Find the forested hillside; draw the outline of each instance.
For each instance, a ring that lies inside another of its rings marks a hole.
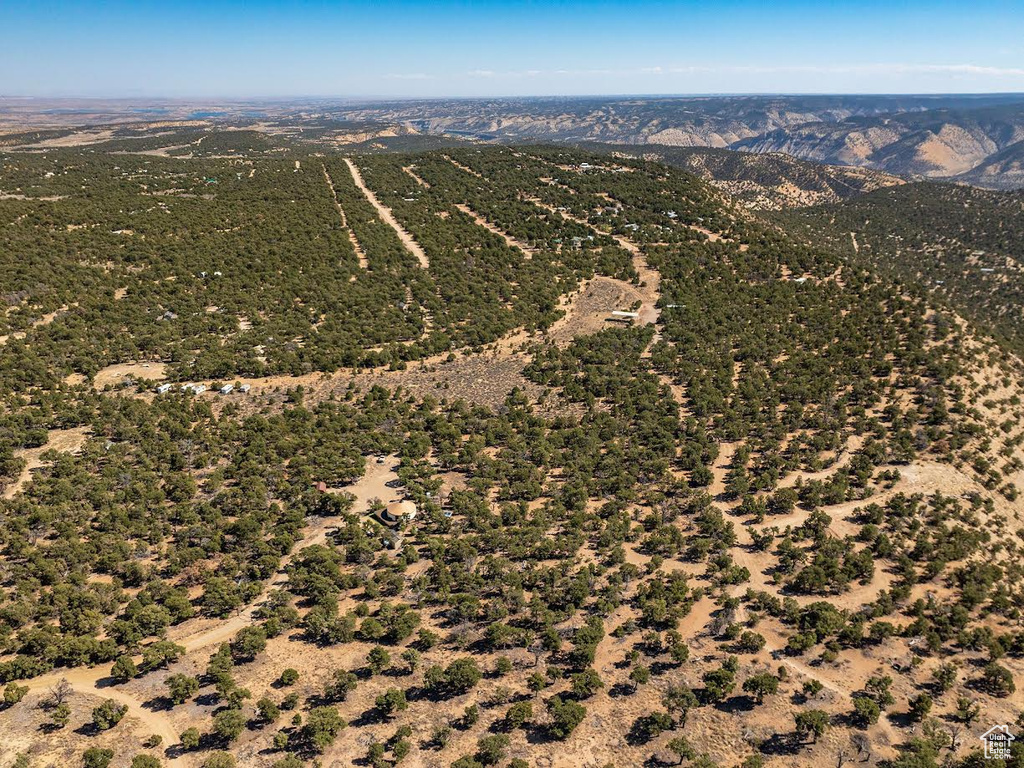
[[[806,227],[806,237],[816,242],[828,243],[853,258],[911,285],[923,287],[937,301],[941,301],[1019,355],[1024,354],[1024,338],[1021,334],[1020,309],[1024,300],[1024,274],[1021,263],[1024,252],[1024,194],[1017,192],[990,192],[959,185],[920,183],[878,191],[838,206],[822,206],[792,213],[784,219],[796,230]]]
[[[694,174],[726,192],[731,199],[755,210],[775,210],[843,202],[880,188],[906,183],[904,179],[889,174],[848,166],[827,165],[801,160],[782,154],[759,154],[701,147],[677,147],[650,145],[640,148],[624,145],[587,144],[587,148],[628,157],[640,157],[678,167]]]
[[[4,765],[261,766],[341,765],[542,766],[978,765],[979,733],[1020,717],[1024,666],[1020,548],[1024,426],[1015,335],[957,315],[900,271],[844,248],[840,215],[764,220],[692,174],[652,161],[556,147],[456,147],[420,153],[314,154],[239,132],[205,157],[126,153],[122,144],[0,153],[0,668],[0,760]],[[1002,253],[1008,217],[975,234],[936,229],[972,249]]]

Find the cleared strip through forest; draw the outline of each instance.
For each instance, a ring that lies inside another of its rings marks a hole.
[[[443,155],[444,159],[448,161],[457,168],[478,178],[483,179],[484,177],[481,173],[457,161],[448,155]]]
[[[343,158],[351,173],[354,182],[375,209],[384,222],[391,226],[407,249],[419,260],[421,266],[425,269],[429,269],[429,259],[420,246],[396,219],[390,209],[381,203],[374,193],[367,187],[357,166],[348,158]]]
[[[417,184],[425,189],[430,189],[431,185],[427,182],[414,171],[415,166],[403,166],[402,170],[414,180]]]
[[[521,251],[526,259],[531,259],[533,254],[538,250],[513,237],[508,233],[502,230],[489,222],[482,216],[477,213],[466,204],[459,203],[454,206],[459,210],[472,218],[475,223],[492,233],[502,238],[509,247],[517,249]]]
[[[368,270],[369,264],[367,257],[354,233],[350,227],[348,227],[346,215],[338,199],[336,191],[332,180],[324,164],[322,164],[322,169],[325,180],[331,192],[333,201],[341,219],[342,226],[347,232],[351,243],[359,261],[360,267]]]

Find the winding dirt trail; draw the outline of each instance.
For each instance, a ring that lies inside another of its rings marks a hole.
[[[634,268],[639,277],[640,283],[639,288],[643,297],[640,311],[639,324],[644,325],[648,324],[656,325],[660,318],[660,309],[656,306],[660,296],[660,273],[650,266],[642,249],[639,245],[625,237],[604,232],[586,220],[551,206],[536,198],[525,198],[542,210],[588,228],[598,235],[612,238],[616,243],[631,255]],[[657,332],[651,344],[660,339],[660,332]]]
[[[382,220],[390,226],[396,233],[409,252],[417,258],[421,267],[425,269],[429,269],[429,259],[421,247],[395,218],[390,208],[384,205],[366,185],[358,168],[350,158],[343,158],[351,173],[355,183],[378,213]]]
[[[304,548],[325,542],[329,531],[343,520],[339,516],[312,519],[290,554],[283,557],[278,570],[265,582],[259,598],[226,620],[212,619],[194,619],[173,628],[166,638],[185,648],[187,654],[231,640],[239,630],[252,624],[254,615],[270,590],[284,586],[288,579],[287,568],[294,556]],[[128,707],[127,715],[139,720],[144,730],[162,737],[162,749],[167,750],[180,742],[178,732],[164,712],[147,708],[138,696],[115,685],[108,673],[109,667],[103,666],[64,669],[24,681],[29,691],[43,694],[65,679],[75,692],[101,699],[112,699]],[[365,509],[374,497],[388,498],[387,482],[396,478],[397,458],[392,456],[383,464],[369,463],[361,479],[343,489],[356,497],[354,509]],[[191,766],[195,763],[189,753],[175,750],[163,754],[167,765]]]
[[[138,720],[146,731],[161,737],[161,749],[166,750],[179,742],[178,733],[164,713],[145,708],[139,700],[126,692],[110,684],[106,671],[98,668],[74,668],[34,678],[24,682],[30,692],[46,692],[63,680],[67,681],[75,692],[103,699],[111,699],[128,708],[126,715]],[[165,753],[164,758],[167,765],[189,766],[193,764],[191,758],[185,754],[176,752]]]

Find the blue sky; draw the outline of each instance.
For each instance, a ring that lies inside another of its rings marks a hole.
[[[0,96],[242,97],[319,95],[334,96],[478,96],[761,92],[890,93],[1024,91],[1024,2],[995,2],[798,0],[701,2],[412,2],[347,2],[194,0],[79,2],[0,0]]]

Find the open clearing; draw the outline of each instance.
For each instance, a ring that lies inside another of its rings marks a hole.
[[[101,390],[108,386],[119,387],[127,380],[144,379],[158,381],[165,378],[166,364],[159,362],[129,363],[112,365],[100,370],[95,376],[93,384],[97,390]]]
[[[50,430],[46,444],[35,448],[19,449],[14,452],[16,457],[23,458],[27,462],[18,477],[3,490],[3,498],[13,498],[28,482],[31,478],[32,472],[43,465],[42,455],[48,451],[53,450],[66,453],[75,453],[79,451],[89,435],[89,427],[78,427],[64,430]]]
[[[612,310],[628,310],[637,301],[643,301],[643,293],[635,286],[623,281],[608,277],[598,276],[586,282],[578,291],[569,297],[565,315],[553,324],[545,336],[558,346],[567,346],[575,338],[596,333],[608,327]]]

